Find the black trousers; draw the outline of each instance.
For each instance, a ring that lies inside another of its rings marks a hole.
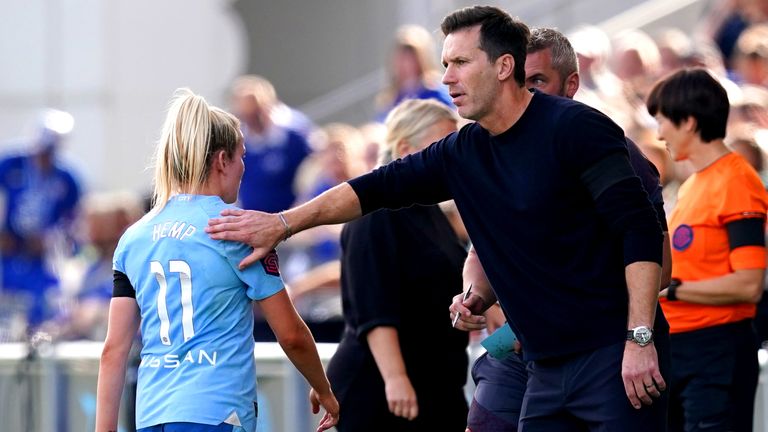
[[[738,322],[671,335],[672,371],[670,406],[670,432],[717,431],[752,432],[754,400],[759,372],[759,367],[754,343],[755,337],[751,319]]]

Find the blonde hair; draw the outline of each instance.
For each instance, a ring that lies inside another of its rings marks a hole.
[[[153,201],[153,211],[162,209],[171,196],[178,193],[197,193],[207,180],[210,170],[210,165],[214,155],[221,150],[230,158],[234,157],[236,146],[240,140],[240,124],[235,116],[207,103],[205,99],[186,88],[180,88],[174,94],[162,130],[161,137],[157,144],[155,159],[155,171]]]
[[[768,31],[768,24],[753,24],[743,31],[743,32],[738,38],[736,44],[737,51],[740,55],[745,56],[758,57],[762,59],[768,59]]]
[[[422,74],[428,75],[437,71],[437,56],[435,50],[435,41],[431,34],[423,27],[416,25],[404,25],[398,28],[395,37],[395,42],[397,47],[407,47],[413,49],[421,69]]]
[[[413,147],[430,127],[443,120],[448,120],[458,123],[459,119],[456,113],[441,103],[430,99],[414,99],[404,101],[395,107],[388,115],[385,121],[386,133],[385,146],[380,157],[380,163],[385,164],[400,156],[396,154],[398,142],[404,140]]]
[[[254,97],[257,103],[262,106],[270,109],[278,103],[278,99],[275,88],[270,81],[263,77],[258,75],[244,75],[236,78],[233,83],[231,89],[232,94],[238,96],[250,96]]]
[[[421,26],[408,24],[401,26],[396,30],[393,46],[393,50],[407,48],[413,51],[421,73],[421,78],[424,85],[431,88],[439,85],[441,73],[438,66],[438,56],[436,52],[435,40],[427,29]],[[393,65],[389,65],[389,81],[387,87],[377,96],[376,101],[377,105],[381,107],[388,107],[397,97],[400,85],[397,81],[396,75],[392,69]]]

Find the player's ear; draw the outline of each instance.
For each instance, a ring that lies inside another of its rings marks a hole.
[[[218,150],[213,159],[212,166],[212,170],[220,171],[224,171],[230,161],[228,159],[225,152],[222,150]]]

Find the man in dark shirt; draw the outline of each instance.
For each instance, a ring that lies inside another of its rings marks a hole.
[[[461,116],[476,121],[421,151],[336,187],[303,205],[278,215],[231,209],[209,223],[207,230],[214,239],[244,241],[255,249],[240,265],[250,265],[294,232],[320,225],[347,221],[379,208],[399,208],[417,203],[430,204],[454,198],[496,296],[524,347],[531,374],[521,424],[525,431],[577,430],[588,427],[609,430],[636,431],[660,430],[660,411],[648,408],[667,386],[659,371],[652,333],[660,276],[662,233],[652,206],[629,162],[623,131],[601,113],[578,102],[526,90],[524,64],[529,34],[527,26],[495,7],[477,6],[456,11],[443,20],[445,82]]]
[[[497,358],[485,353],[476,360],[471,372],[476,386],[466,426],[473,432],[494,431],[516,431],[528,379],[525,363],[519,352],[502,358]],[[568,39],[559,31],[549,28],[536,28],[531,30],[525,66],[527,88],[536,89],[551,95],[573,98],[579,87],[579,75],[576,55]],[[662,190],[657,169],[642,153],[635,143],[627,138],[627,146],[630,162],[657,213],[657,218],[664,232],[664,260],[660,287],[665,287],[670,283],[671,265],[666,220],[663,204]],[[475,308],[473,302],[482,299],[491,302],[495,297],[475,251],[472,247],[464,267],[464,286],[472,285],[472,290],[479,296],[469,299],[465,306],[471,310]],[[482,315],[462,316],[455,327],[464,330],[476,330],[486,328],[492,332],[507,321],[499,307],[491,307]],[[658,306],[654,328],[654,345],[665,347],[664,356],[660,348],[660,369],[666,373],[670,359],[666,356],[668,325]],[[668,396],[665,391],[662,400],[654,405],[654,409],[666,409]],[[463,294],[456,294],[454,301],[462,304]]]

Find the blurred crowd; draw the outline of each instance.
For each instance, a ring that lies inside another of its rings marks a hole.
[[[76,119],[62,111],[44,110],[34,137],[0,159],[0,194],[2,201],[0,232],[1,275],[0,298],[0,342],[27,340],[34,332],[43,331],[56,340],[104,339],[112,283],[112,254],[123,231],[143,216],[148,200],[138,191],[91,192],[82,188],[77,174],[56,157]],[[765,152],[768,148],[768,0],[730,0],[721,2],[691,34],[675,28],[650,33],[630,28],[610,36],[595,26],[579,26],[567,34],[578,56],[580,83],[575,99],[597,108],[616,121],[660,171],[667,215],[674,206],[677,187],[693,172],[686,162],[674,163],[657,136],[657,124],[644,107],[646,98],[655,81],[682,67],[704,66],[715,74],[727,90],[731,106],[726,144],[745,157],[766,181]],[[308,200],[338,184],[374,168],[387,139],[383,121],[390,110],[406,99],[434,99],[454,109],[440,76],[438,42],[427,29],[409,24],[395,31],[386,65],[387,78],[375,100],[375,117],[361,125],[334,123],[319,125],[282,101],[267,76],[244,75],[231,82],[229,107],[241,120],[246,147],[245,170],[238,203],[242,208],[276,212]],[[340,324],[318,340],[340,338],[342,327],[342,313],[339,295],[340,227],[322,227],[297,235],[279,246],[282,276],[307,323],[331,321]],[[447,216],[461,229],[451,205],[444,206]]]

